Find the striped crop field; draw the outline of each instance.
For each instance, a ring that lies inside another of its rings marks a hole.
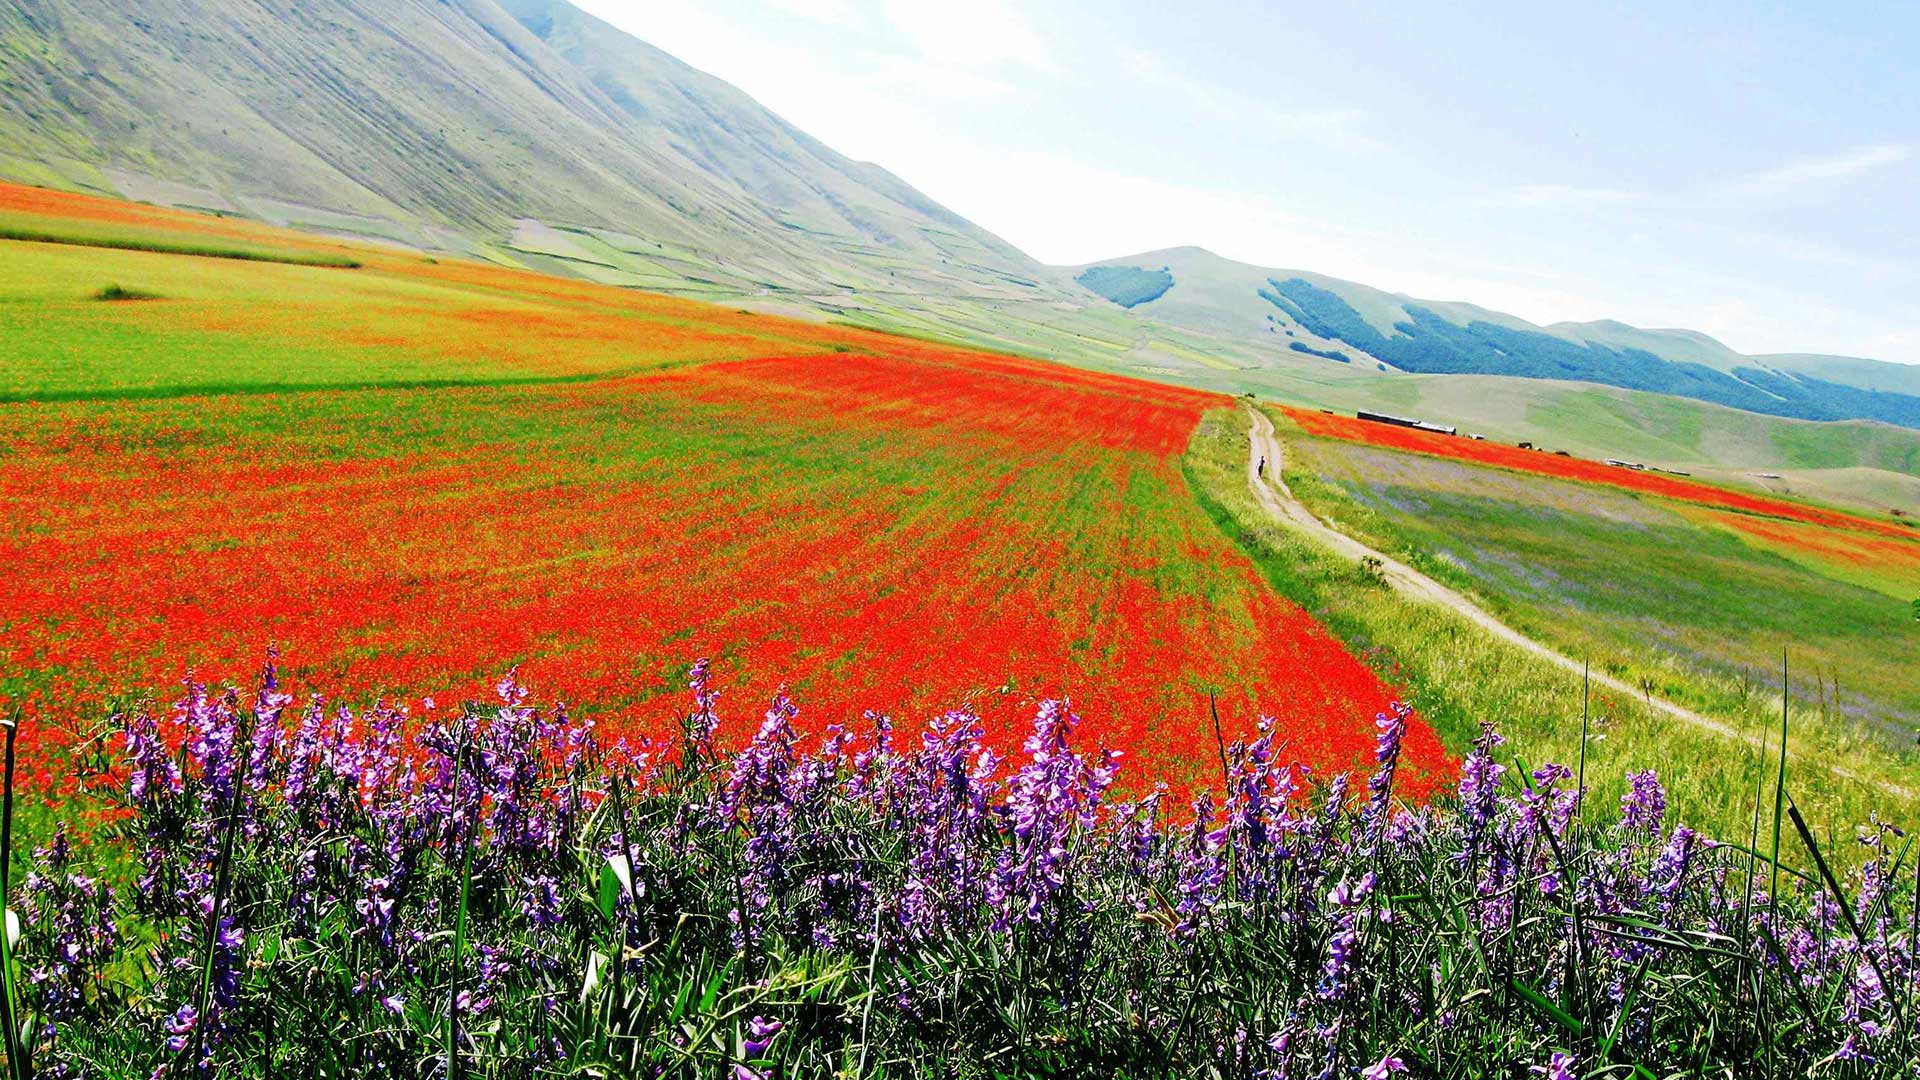
[[[1920,534],[1906,524],[1589,461],[1302,410],[1288,410],[1299,431],[1287,464],[1297,492],[1316,512],[1472,595],[1521,632],[1638,685],[1744,726],[1777,712],[1783,665],[1793,703],[1812,709],[1819,729],[1839,740],[1865,733],[1869,741],[1911,759],[1920,722],[1920,685],[1912,675],[1920,634],[1913,603],[1920,594]]]
[[[1740,535],[1749,544],[1832,577],[1861,584],[1904,601],[1920,596],[1920,541],[1906,541],[1757,515],[1702,509],[1699,515]]]
[[[192,661],[202,677],[244,679],[273,643],[295,685],[368,695],[478,694],[510,666],[539,692],[581,704],[614,735],[669,735],[689,662],[706,656],[744,739],[752,710],[786,687],[816,730],[878,708],[915,724],[942,709],[972,708],[995,735],[1014,733],[1043,698],[1070,695],[1087,739],[1128,751],[1131,778],[1184,785],[1219,773],[1213,699],[1227,740],[1274,716],[1284,755],[1327,771],[1371,761],[1374,717],[1397,694],[1300,607],[1280,597],[1188,492],[1179,460],[1203,414],[1231,402],[1199,392],[841,328],[812,325],[486,266],[319,243],[357,266],[254,262],[81,243],[0,242],[0,316],[20,343],[0,365],[0,694],[45,714],[84,715],[117,694],[169,691]],[[4,188],[0,208],[43,227],[170,229],[191,239],[196,218],[166,213],[159,224],[103,201]],[[1451,758],[1417,718],[1406,741],[1404,791],[1416,796],[1448,778]],[[315,241],[214,221],[207,237],[299,254]],[[156,298],[119,304],[93,299],[109,283]]]
[[[1314,410],[1289,407],[1282,411],[1310,435],[1443,457],[1585,483],[1605,485],[1681,501],[1865,533],[1920,541],[1920,528],[1762,495],[1754,495],[1662,474],[1630,469],[1595,461],[1380,423]]]

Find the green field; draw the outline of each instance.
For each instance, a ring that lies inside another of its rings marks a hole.
[[[0,329],[10,352],[0,370],[0,400],[151,396],[347,386],[545,381],[600,377],[676,362],[773,353],[818,351],[827,346],[798,339],[793,325],[527,274],[363,252],[357,268],[275,261],[236,266],[224,258],[183,257],[181,252],[9,241],[0,268]],[[96,298],[108,285],[152,295],[152,302],[107,304]]]
[[[1246,488],[1247,441],[1245,416],[1223,411],[1208,415],[1186,455],[1189,480],[1220,523],[1261,564],[1276,587],[1315,614],[1377,668],[1408,687],[1409,697],[1455,746],[1470,738],[1482,720],[1496,721],[1510,740],[1506,750],[1529,764],[1585,760],[1589,785],[1602,792],[1622,790],[1625,772],[1655,766],[1670,789],[1680,817],[1722,837],[1745,837],[1762,768],[1755,741],[1739,741],[1681,724],[1633,699],[1598,691],[1591,696],[1591,738],[1582,746],[1583,689],[1579,678],[1492,637],[1449,611],[1399,597],[1355,564],[1273,522]],[[1812,693],[1792,699],[1789,786],[1804,806],[1817,806],[1819,820],[1840,831],[1877,813],[1894,821],[1913,821],[1920,805],[1912,796],[1913,778],[1920,775],[1920,754],[1847,719]],[[1756,675],[1743,702],[1716,680],[1668,678],[1656,684],[1654,691],[1727,706],[1712,713],[1755,739],[1778,739],[1780,696]],[[1911,695],[1913,679],[1901,680],[1895,648],[1880,652],[1882,686]],[[1289,467],[1288,483],[1313,485],[1310,471]],[[1907,795],[1891,794],[1877,784],[1881,778],[1907,788]],[[1680,579],[1662,579],[1660,586],[1685,588]],[[1550,631],[1543,640],[1563,645]],[[1307,440],[1288,438],[1293,448]]]
[[[1821,706],[1833,724],[1853,719],[1907,743],[1920,723],[1920,685],[1910,666],[1920,639],[1898,584],[1871,581],[1900,574],[1898,564],[1858,563],[1847,581],[1745,542],[1734,532],[1705,523],[1660,499],[1452,461],[1323,439],[1298,438],[1287,480],[1316,513],[1483,602],[1513,627],[1657,693],[1719,713],[1732,712],[1779,683],[1782,649],[1787,650],[1794,694]]]
[[[125,230],[75,229],[44,229],[9,226],[0,218],[0,240],[144,251],[205,257],[351,269],[359,267],[360,263],[344,256],[276,250],[237,244],[182,244],[157,236],[129,235]]]

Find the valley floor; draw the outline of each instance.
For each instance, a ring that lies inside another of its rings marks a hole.
[[[370,694],[474,693],[514,663],[535,683],[589,702],[614,732],[664,735],[674,721],[657,703],[696,656],[710,656],[730,699],[759,704],[791,682],[822,723],[872,707],[913,715],[964,703],[1000,732],[1044,695],[1072,694],[1092,739],[1129,750],[1135,781],[1187,783],[1216,773],[1219,746],[1269,714],[1288,731],[1287,753],[1327,771],[1369,760],[1369,720],[1398,695],[1418,706],[1400,790],[1418,797],[1443,788],[1484,721],[1500,722],[1526,760],[1582,761],[1601,790],[1654,759],[1686,763],[1670,784],[1677,813],[1727,836],[1749,821],[1773,722],[1752,685],[1738,702],[1689,674],[1599,664],[1590,699],[1566,659],[1589,649],[1423,554],[1434,546],[1359,508],[1358,447],[1284,431],[1255,433],[1293,500],[1247,482],[1249,416],[1221,395],[841,327],[810,324],[475,264],[435,260],[106,200],[16,192],[9,223],[65,242],[0,240],[0,323],[14,347],[0,367],[0,493],[8,524],[0,599],[8,662],[0,693],[73,716],[123,693],[160,693],[188,668],[237,679],[276,641],[292,680]],[[1793,776],[1803,803],[1836,825],[1914,811],[1909,761],[1829,706],[1793,723]],[[1807,506],[1797,520],[1740,513],[1712,530],[1739,529],[1810,566],[1883,566],[1874,544],[1905,544]],[[1848,694],[1913,687],[1875,652],[1857,650]],[[1651,589],[1683,583],[1686,567],[1661,562]],[[1487,523],[1462,514],[1449,528],[1486,540]],[[1384,586],[1394,579],[1444,604],[1418,603]],[[1608,551],[1630,561],[1637,552],[1624,532]],[[1601,487],[1572,486],[1566,501],[1600,498]]]

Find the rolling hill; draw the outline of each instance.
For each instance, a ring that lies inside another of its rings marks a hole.
[[[1494,434],[1695,467],[1806,473],[1807,494],[1907,507],[1920,435],[1854,424],[1801,424],[1795,419],[1869,419],[1920,427],[1920,368],[1824,356],[1743,357],[1702,335],[1605,323],[1540,327],[1469,304],[1422,302],[1308,272],[1262,270],[1187,247],[1072,269],[1047,268],[878,167],[839,155],[740,92],[560,0],[394,0],[380,5],[209,0],[0,0],[0,178],[192,209],[686,297],[1047,357],[1097,369],[1326,407],[1434,407]]]
[[[1920,368],[1862,359],[1811,355],[1745,356],[1704,334],[1683,330],[1645,330],[1614,321],[1541,325],[1466,303],[1421,300],[1305,271],[1262,268],[1227,260],[1200,249],[1180,247],[1071,269],[1078,281],[1130,311],[1201,332],[1259,336],[1306,356],[1340,363],[1423,374],[1477,374],[1577,381],[1686,397],[1759,413],[1810,420],[1873,420],[1920,429]],[[1131,283],[1143,274],[1159,282],[1149,295]]]

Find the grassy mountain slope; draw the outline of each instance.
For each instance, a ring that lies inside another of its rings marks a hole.
[[[0,7],[0,176],[256,216],[266,220],[390,239],[425,248],[474,252],[620,284],[809,296],[864,291],[1014,297],[1076,293],[1026,256],[875,167],[849,161],[788,125],[739,92],[557,1],[401,0],[383,4],[142,1],[20,0]]]
[[[207,0],[0,0],[0,177],[244,216],[318,232],[464,254],[588,280],[1060,359],[1088,367],[1317,405],[1445,405],[1462,423],[1607,454],[1687,466],[1776,471],[1855,469],[1914,472],[1900,437],[1761,420],[1750,430],[1702,406],[1594,394],[1592,388],[1527,381],[1463,384],[1456,392],[1393,371],[1347,328],[1303,318],[1260,293],[1294,279],[1339,299],[1379,340],[1397,341],[1419,308],[1450,329],[1478,325],[1546,337],[1574,349],[1651,350],[1727,381],[1741,364],[1812,376],[1893,399],[1920,393],[1920,371],[1829,357],[1740,357],[1704,336],[1603,324],[1540,328],[1472,305],[1415,301],[1312,273],[1262,271],[1188,247],[1120,261],[1104,288],[1132,306],[1116,306],[932,202],[883,169],[841,157],[734,89],[557,0],[396,0],[386,3]],[[1840,492],[1900,494],[1905,487],[1870,475],[1849,477]],[[1627,418],[1597,420],[1628,399]],[[1690,432],[1729,430],[1728,438],[1696,439]],[[1770,391],[1738,383],[1767,406]]]
[[[394,0],[390,3],[211,0],[0,0],[0,178],[106,194],[458,254],[605,283],[1052,357],[1177,380],[1184,371],[1263,363],[1262,349],[1166,326],[1144,326],[879,168],[840,156],[733,88],[557,0]]]
[[[1751,357],[1766,366],[1778,370],[1804,373],[1816,377],[1869,389],[1920,396],[1920,365],[1894,364],[1863,358],[1810,354],[1774,354]]]

